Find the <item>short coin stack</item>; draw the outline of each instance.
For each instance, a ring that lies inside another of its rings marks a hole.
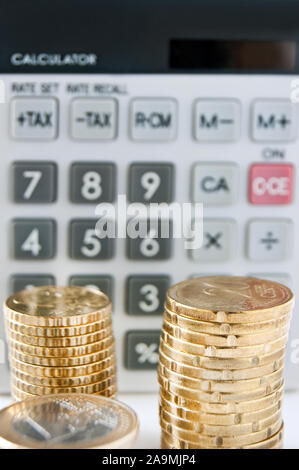
[[[283,384],[284,360],[292,307],[295,300],[290,289],[278,283],[252,278],[225,276],[219,276],[187,280],[170,288],[167,294],[160,350],[158,377],[160,388],[160,422],[162,430],[162,448],[190,449],[203,448],[236,448],[273,449],[282,447],[283,427],[281,408]]]
[[[94,394],[112,397],[116,394],[116,367],[115,350],[111,316],[111,302],[108,296],[101,292],[94,289],[75,287],[39,287],[17,293],[8,298],[4,306],[4,310],[7,340],[9,347],[9,358],[11,370],[11,391],[14,398],[20,400],[35,396],[62,393],[77,393]]]

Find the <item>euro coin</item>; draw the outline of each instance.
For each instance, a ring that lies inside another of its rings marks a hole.
[[[233,381],[227,380],[228,381],[206,380],[198,380],[181,375],[167,368],[160,361],[158,369],[159,374],[176,384],[192,389],[210,392],[231,393],[242,392],[246,392],[257,389],[263,386],[270,386],[283,378],[283,367],[271,373],[260,378],[237,380]]]
[[[246,413],[216,414],[199,411],[192,411],[176,405],[164,398],[163,394],[161,392],[160,401],[160,410],[162,414],[165,411],[175,416],[175,417],[203,424],[211,424],[225,426],[253,423],[259,420],[267,418],[276,412],[281,409],[281,400],[268,408],[256,411]]]
[[[24,354],[27,354],[32,356],[60,358],[74,357],[81,356],[98,352],[106,349],[113,344],[114,340],[113,341],[112,330],[108,330],[110,331],[105,333],[108,335],[99,341],[89,344],[82,346],[67,347],[63,348],[55,347],[48,348],[42,347],[37,347],[29,345],[10,339],[8,341],[9,346],[11,351],[18,351]]]
[[[227,359],[236,358],[242,358],[251,357],[262,354],[270,354],[271,352],[275,352],[286,346],[288,335],[286,335],[273,341],[263,344],[250,346],[236,347],[225,347],[207,346],[193,343],[177,338],[162,330],[161,336],[163,341],[175,349],[192,354],[206,357]]]
[[[284,357],[280,360],[276,360],[266,365],[249,369],[235,370],[220,370],[206,369],[198,367],[186,365],[171,359],[160,350],[160,363],[170,370],[176,373],[187,377],[205,380],[228,381],[235,381],[261,377],[268,375],[282,368],[284,364]]]
[[[281,427],[282,423],[281,417],[272,425],[262,430],[248,434],[235,436],[207,436],[195,432],[183,430],[172,424],[166,422],[160,416],[160,422],[162,429],[166,431],[168,434],[176,436],[178,438],[197,445],[208,447],[228,448],[236,446],[238,447],[253,444],[269,438],[278,432]]]
[[[194,332],[175,326],[164,320],[163,326],[163,330],[176,338],[198,345],[203,344],[201,345],[216,347],[241,347],[265,344],[285,336],[288,332],[289,328],[289,324],[266,333],[240,336],[232,335],[223,336],[217,335],[209,335],[205,333]]]
[[[65,327],[44,327],[32,326],[18,322],[6,317],[5,325],[9,333],[12,331],[16,333],[28,336],[54,338],[62,338],[80,336],[93,333],[98,332],[111,326],[111,315],[107,313],[106,319],[104,319],[87,324],[75,326]]]
[[[197,412],[202,414],[206,413],[213,414],[227,415],[235,419],[240,420],[243,413],[244,414],[261,411],[274,406],[281,406],[281,402],[283,395],[283,383],[277,390],[261,398],[256,398],[252,400],[236,402],[232,401],[224,402],[225,395],[219,395],[223,402],[207,402],[200,400],[186,398],[182,395],[177,395],[164,389],[160,389],[160,397],[170,403],[176,406],[185,413],[192,412]],[[211,395],[211,400],[220,398],[217,394],[214,398]]]
[[[290,312],[294,301],[294,297],[290,289],[278,283],[255,278],[231,276],[216,276],[187,280],[175,285],[169,289],[167,293],[166,306],[169,310],[182,315],[200,320],[224,323],[247,323],[271,320],[278,318]]]
[[[38,377],[26,374],[25,373],[14,368],[11,368],[14,377],[20,381],[26,384],[35,385],[41,387],[73,387],[89,385],[98,382],[100,382],[109,377],[116,374],[116,367],[115,363],[109,367],[98,372],[92,374],[75,377],[56,378],[42,377]]]
[[[206,402],[217,404],[224,404],[238,402],[245,402],[266,397],[279,389],[283,383],[283,379],[279,379],[271,385],[264,385],[249,391],[229,393],[211,392],[206,392],[199,389],[193,389],[182,386],[172,382],[169,379],[162,376],[158,372],[158,382],[163,389],[175,395],[181,396],[189,400],[195,401]]]
[[[94,383],[89,385],[84,385],[69,387],[50,387],[40,386],[28,384],[24,382],[19,380],[15,377],[12,377],[11,381],[12,385],[18,389],[27,393],[31,393],[37,395],[45,395],[59,393],[82,393],[91,394],[100,392],[116,384],[116,379],[115,374],[99,382]]]
[[[111,314],[111,302],[108,296],[101,291],[85,287],[72,286],[66,287],[47,286],[45,287],[38,287],[21,291],[9,297],[5,303],[4,312],[12,320],[32,326],[55,327],[64,327],[81,325],[101,320]]]
[[[221,425],[204,424],[197,421],[183,419],[172,414],[161,407],[160,418],[165,422],[171,424],[182,430],[188,431],[199,434],[201,436],[221,436],[221,437],[246,435],[260,431],[265,429],[276,423],[278,419],[281,419],[281,410],[277,411],[270,416],[255,422],[243,424]]]
[[[134,443],[138,435],[139,423],[135,412],[127,406],[120,402],[95,395],[75,395],[63,394],[57,395],[30,398],[23,402],[13,404],[0,412],[0,447],[7,449],[113,449],[130,448]]]
[[[28,364],[17,360],[11,356],[10,359],[11,367],[14,368],[23,373],[35,377],[62,378],[67,378],[80,377],[86,375],[93,374],[102,370],[108,368],[115,363],[116,359],[114,353],[114,347],[111,347],[106,350],[102,351],[102,358],[97,362],[81,366],[67,367],[47,367]]]
[[[204,333],[212,335],[225,335],[223,336],[234,335],[238,336],[245,335],[260,334],[264,332],[268,332],[284,326],[289,323],[291,315],[289,313],[279,318],[266,321],[262,321],[255,323],[240,323],[242,324],[235,323],[231,324],[227,323],[219,323],[206,321],[202,321],[191,319],[173,312],[165,308],[164,315],[165,320],[170,323],[190,331]]]
[[[161,338],[160,346],[160,350],[170,358],[175,361],[180,362],[186,365],[204,368],[205,369],[212,369],[217,370],[219,369],[223,371],[228,370],[234,370],[249,369],[255,367],[266,365],[275,361],[279,361],[285,357],[286,347],[268,354],[261,354],[246,358],[233,358],[227,359],[206,357],[188,353],[177,350],[170,346]]]

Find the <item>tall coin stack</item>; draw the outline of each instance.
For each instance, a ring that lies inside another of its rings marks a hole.
[[[171,449],[231,448],[276,449],[282,447],[283,429],[281,406],[284,385],[283,378],[285,353],[291,314],[294,298],[290,289],[278,283],[254,278],[226,276],[219,276],[187,280],[170,288],[167,294],[160,348],[158,375],[160,387],[160,422],[162,430],[161,448]]]
[[[112,397],[117,393],[115,349],[111,317],[111,302],[108,296],[98,290],[81,287],[38,287],[28,290],[24,290],[9,297],[5,303],[4,310],[7,340],[9,347],[9,357],[11,372],[11,391],[15,400],[22,400],[34,396],[63,393],[82,393],[102,395],[108,397]]]

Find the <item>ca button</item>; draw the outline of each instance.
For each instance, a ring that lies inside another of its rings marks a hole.
[[[192,170],[193,179],[192,186],[192,202],[201,202],[207,205],[229,205],[234,203],[237,199],[238,171],[238,167],[235,163],[227,162],[222,163],[216,162],[203,162],[195,164]]]

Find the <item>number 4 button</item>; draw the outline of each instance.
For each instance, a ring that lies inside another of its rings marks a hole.
[[[158,315],[163,313],[163,308],[167,290],[170,284],[170,278],[166,275],[133,275],[128,277],[126,289],[126,310],[129,315]]]
[[[37,259],[50,259],[54,257],[56,252],[56,222],[51,219],[16,219],[13,221],[14,257],[17,259],[28,259],[32,260]]]

